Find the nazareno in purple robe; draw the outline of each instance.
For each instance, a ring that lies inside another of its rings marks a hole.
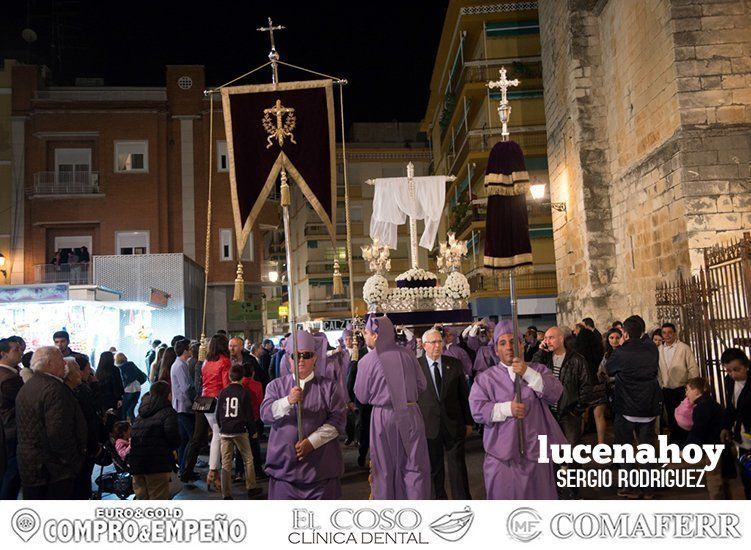
[[[458,344],[454,343],[444,348],[443,355],[445,355],[457,359],[462,365],[464,376],[471,376],[473,364],[469,354]]]
[[[498,364],[499,360],[493,348],[492,340],[490,343],[480,347],[477,351],[473,367],[474,376]]]
[[[370,429],[370,447],[372,483],[372,497],[377,500],[392,499],[430,499],[431,492],[430,464],[423,418],[417,403],[418,396],[428,385],[417,360],[410,352],[395,343],[393,324],[387,317],[371,318],[367,323],[372,326],[377,323],[378,338],[375,349],[360,359],[354,391],[359,402],[373,405]]]
[[[269,499],[336,499],[341,497],[340,479],[344,471],[343,459],[340,446],[336,437],[313,451],[301,461],[296,460],[295,445],[298,440],[296,406],[292,407],[287,415],[277,420],[273,418],[272,406],[275,401],[288,395],[295,382],[294,374],[288,374],[269,382],[260,410],[261,419],[271,426],[268,443],[265,471],[269,478]],[[305,386],[303,393],[302,410],[303,436],[307,437],[324,424],[329,424],[335,427],[340,434],[344,433],[346,421],[345,407],[335,381],[317,374]],[[304,350],[312,346],[299,347]]]
[[[545,365],[528,362],[527,367],[533,369],[543,376],[543,391],[539,394],[528,386],[526,381],[522,380],[522,401],[528,410],[524,420],[526,456],[520,457],[516,420],[511,416],[500,422],[492,422],[494,404],[514,400],[514,383],[506,366],[500,363],[494,368],[487,369],[476,377],[469,396],[470,408],[475,421],[484,425],[483,444],[486,454],[483,469],[487,500],[540,499],[557,499],[557,494],[553,464],[538,464],[539,446],[538,435],[548,435],[548,445],[566,443],[566,439],[548,407],[557,403],[563,390],[561,383]]]
[[[348,350],[342,346],[327,356],[325,375],[328,378],[334,380],[340,393],[342,400],[345,405],[350,401],[347,386],[347,377],[350,360],[350,354]]]
[[[495,323],[487,317],[481,319],[487,328],[485,335],[468,336],[466,340],[469,348],[476,352],[482,347],[488,344],[492,345],[492,336],[494,332]]]

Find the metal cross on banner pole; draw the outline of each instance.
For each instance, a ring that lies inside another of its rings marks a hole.
[[[280,198],[285,239],[289,324],[293,345],[293,352],[292,356],[295,382],[296,387],[300,388],[299,353],[298,348],[297,333],[295,288],[293,278],[294,274],[290,240],[291,234],[289,209],[291,205],[291,197],[286,170],[282,168],[280,174],[281,181]],[[274,26],[271,17],[268,17],[268,27],[258,27],[257,32],[269,32],[271,47],[268,57],[271,63],[272,73],[272,84],[279,83],[278,68],[279,54],[275,47],[274,30],[282,30],[286,28],[280,25]],[[296,404],[296,413],[298,441],[303,441],[304,437],[302,421],[302,401]],[[281,107],[277,103],[277,108]]]
[[[503,66],[500,70],[500,80],[488,82],[488,89],[499,88],[501,95],[498,111],[502,126],[501,141],[508,141],[509,137],[508,126],[511,111],[511,107],[508,102],[507,91],[510,86],[515,87],[519,85],[519,79],[508,80],[506,76],[506,70]],[[509,288],[513,333],[512,337],[514,354],[514,358],[521,358],[520,347],[518,340],[519,335],[518,312],[514,269],[510,269],[509,274]],[[524,422],[522,418],[516,418],[517,434],[520,453],[522,457],[526,455]],[[514,381],[515,400],[521,404],[521,377],[516,375]]]

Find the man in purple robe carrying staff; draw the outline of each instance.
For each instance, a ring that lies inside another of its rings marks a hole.
[[[513,338],[520,336],[514,334],[512,321],[501,321],[495,327],[493,339],[500,362],[495,368],[488,369],[477,376],[470,392],[469,401],[474,420],[484,425],[483,445],[486,453],[483,470],[487,499],[496,500],[531,499],[557,499],[557,494],[553,464],[539,464],[539,435],[548,435],[548,445],[566,443],[566,439],[548,407],[557,403],[563,391],[561,383],[546,366],[536,363],[525,364],[521,358],[514,358]],[[518,418],[524,418],[524,433],[525,457],[520,456],[517,422]],[[521,376],[521,403],[515,402],[514,381],[516,376]]]
[[[417,360],[412,353],[396,344],[394,328],[387,316],[375,318],[372,314],[365,328],[365,342],[373,351],[360,360],[354,390],[359,402],[373,405],[371,420],[370,443],[372,470],[372,499],[429,499],[431,494],[430,464],[424,423],[417,401],[419,395],[428,385]]]
[[[269,436],[265,471],[269,478],[268,499],[341,499],[341,477],[344,471],[342,454],[337,438],[345,429],[345,405],[335,381],[323,376],[321,365],[325,366],[325,347],[323,353],[310,333],[298,330],[297,337],[299,374],[301,388],[297,387],[293,373],[284,375],[269,383],[260,409],[261,419],[272,427]],[[302,407],[303,441],[298,440],[296,407]],[[287,340],[284,360],[288,360],[292,371],[293,340],[290,336]]]

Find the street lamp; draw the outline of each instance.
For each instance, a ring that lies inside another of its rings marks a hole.
[[[530,186],[530,191],[533,199],[537,201],[542,200],[545,194],[545,183],[539,184],[534,184]]]
[[[538,183],[530,185],[530,191],[532,198],[536,201],[541,201],[545,197],[545,193],[546,183]],[[565,202],[549,202],[551,208],[559,212],[565,212],[567,209]]]
[[[274,270],[270,270],[268,274],[268,278],[270,282],[275,283],[279,280],[279,275],[278,271]]]

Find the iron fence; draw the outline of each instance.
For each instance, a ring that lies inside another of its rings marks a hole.
[[[745,233],[742,239],[723,246],[715,246],[704,251],[704,265],[697,274],[687,279],[681,277],[678,281],[660,283],[656,290],[656,306],[660,323],[670,322],[679,327],[683,341],[690,345],[695,354],[703,375],[709,380],[717,399],[724,405],[724,378],[720,359],[723,351],[731,347],[742,348],[748,355],[751,348],[751,320],[749,316],[751,301],[751,233]]]

